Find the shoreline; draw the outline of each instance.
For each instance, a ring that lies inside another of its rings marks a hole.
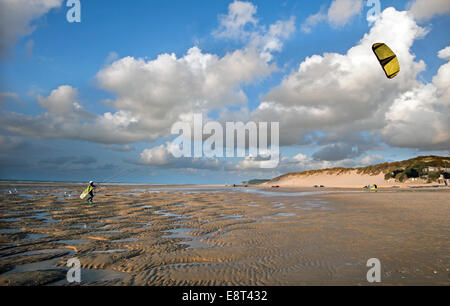
[[[232,186],[234,185],[216,184],[159,184],[137,183],[101,183],[96,183],[101,186],[122,187],[138,187],[161,188],[216,188],[233,189],[264,188],[276,190],[276,188],[286,189],[291,188],[308,188],[316,190],[329,189],[363,189],[364,185],[328,185],[321,187],[307,184],[301,185],[282,185],[272,184],[246,185],[248,186],[240,185]],[[51,184],[55,186],[69,186],[74,185],[83,186],[88,184],[85,182],[56,182],[34,181],[0,181],[0,188],[19,186],[47,186]],[[426,184],[420,184],[396,183],[398,184],[382,185],[377,186],[380,189],[392,189],[415,188],[434,188],[438,189],[443,188],[450,188],[450,187],[443,184],[432,183]]]

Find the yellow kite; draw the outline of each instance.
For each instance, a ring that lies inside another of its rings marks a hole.
[[[400,68],[398,60],[395,54],[386,44],[382,43],[376,43],[372,45],[372,49],[376,56],[386,75],[390,79],[394,78],[399,72]]]

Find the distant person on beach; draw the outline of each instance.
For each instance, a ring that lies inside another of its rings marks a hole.
[[[87,200],[86,201],[87,203],[92,204],[93,204],[94,193],[93,192],[95,187],[96,189],[96,186],[95,186],[93,181],[90,181],[88,186],[86,190],[86,192],[87,192],[89,196]]]

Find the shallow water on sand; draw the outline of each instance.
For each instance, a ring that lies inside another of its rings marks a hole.
[[[177,228],[177,229],[165,231],[171,234],[163,236],[166,238],[175,238],[183,240],[180,242],[175,242],[178,244],[183,244],[188,246],[188,248],[201,248],[210,247],[211,245],[207,243],[200,241],[206,236],[194,236],[189,233],[192,231],[196,229],[193,228]]]

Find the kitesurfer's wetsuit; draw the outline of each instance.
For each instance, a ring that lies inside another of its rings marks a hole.
[[[96,186],[92,183],[90,184],[89,184],[87,188],[88,190],[89,198],[87,200],[88,203],[93,203],[94,193],[93,195],[93,190]]]

